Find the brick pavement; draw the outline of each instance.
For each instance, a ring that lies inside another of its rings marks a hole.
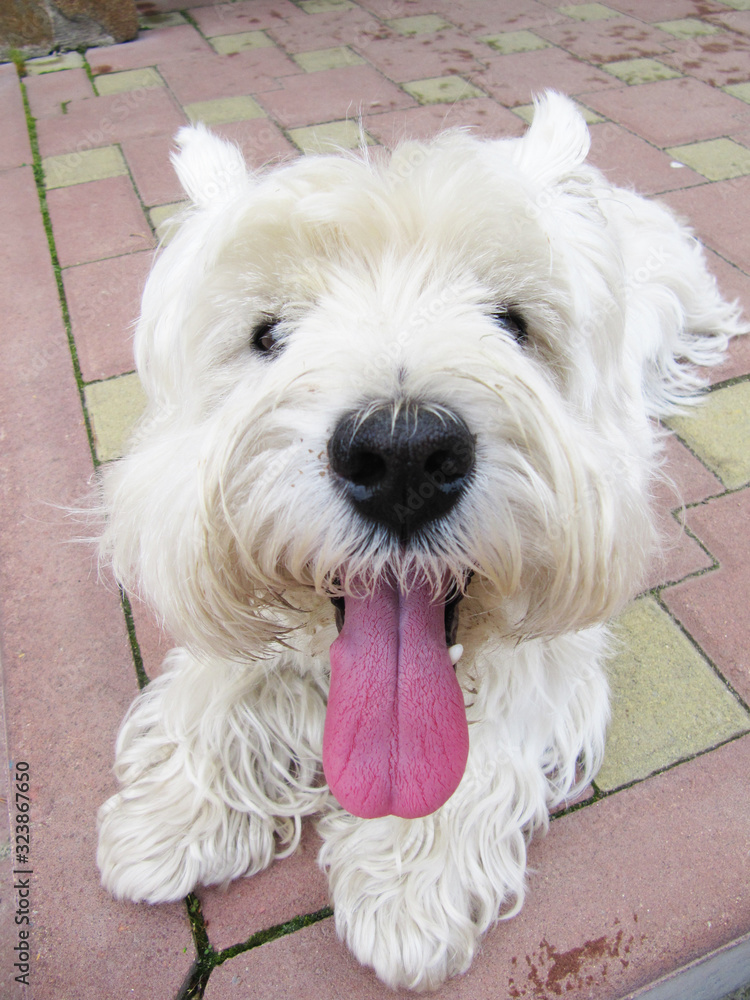
[[[133,997],[145,1000],[201,995],[215,999],[376,997],[391,995],[335,941],[324,881],[315,864],[316,834],[309,828],[299,854],[225,890],[201,890],[185,904],[153,907],[115,903],[100,889],[94,863],[96,806],[114,789],[111,768],[114,735],[143,669],[153,675],[168,644],[142,607],[123,605],[115,588],[98,583],[89,549],[67,544],[73,530],[56,508],[77,503],[95,464],[117,457],[143,402],[130,355],[129,333],[151,252],[182,196],[167,159],[173,133],[184,121],[202,120],[239,144],[254,167],[335,143],[356,146],[358,114],[370,142],[389,145],[406,135],[425,137],[444,125],[471,125],[484,135],[519,135],[534,91],[551,86],[575,96],[592,126],[592,158],[616,183],[631,183],[692,219],[724,292],[750,308],[750,0],[631,0],[560,6],[546,0],[249,0],[211,5],[201,0],[142,2],[142,34],[132,43],[31,61],[20,81],[12,64],[0,65],[0,194],[4,234],[0,283],[3,341],[0,405],[2,535],[0,551],[3,690],[9,758],[30,763],[32,835],[30,990],[13,982],[21,892],[12,890],[10,849],[0,852],[0,995],[48,1000]],[[530,896],[520,917],[491,931],[470,973],[442,988],[441,997],[620,999],[750,933],[750,627],[747,614],[750,571],[750,340],[737,340],[697,414],[671,420],[666,464],[687,507],[681,520],[672,511],[674,496],[659,498],[671,545],[651,576],[650,589],[622,616],[622,649],[613,664],[614,716],[605,764],[593,796],[554,819],[549,835],[531,846]]]

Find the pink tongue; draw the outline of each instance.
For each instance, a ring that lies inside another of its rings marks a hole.
[[[344,629],[330,648],[331,680],[323,743],[323,764],[328,785],[339,803],[354,815],[368,819],[393,813],[407,819],[427,815],[439,808],[454,792],[463,776],[468,754],[468,730],[462,693],[449,657],[444,636],[444,604],[433,602],[425,583],[404,594],[384,584],[369,598],[346,598]]]

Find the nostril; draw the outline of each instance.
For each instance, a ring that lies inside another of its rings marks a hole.
[[[434,451],[425,461],[424,467],[426,474],[439,482],[450,485],[462,481],[468,471],[450,450],[443,450]]]
[[[351,464],[346,477],[356,486],[365,487],[375,487],[387,476],[387,465],[383,457],[373,452],[363,451],[352,456]]]

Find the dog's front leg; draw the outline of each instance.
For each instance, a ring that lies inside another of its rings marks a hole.
[[[299,839],[300,817],[318,810],[327,792],[319,779],[320,748],[325,710],[324,695],[314,682],[283,663],[264,662],[257,667],[219,662],[200,663],[184,650],[174,650],[168,657],[163,674],[149,684],[134,702],[118,737],[115,771],[123,787],[100,808],[98,861],[104,886],[118,898],[159,902],[180,899],[197,884],[219,884],[263,869],[279,854],[293,851]]]

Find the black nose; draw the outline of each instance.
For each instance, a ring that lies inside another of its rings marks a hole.
[[[329,461],[340,488],[358,512],[367,518],[386,527],[403,539],[428,523],[446,514],[455,504],[468,484],[474,465],[474,439],[465,423],[458,415],[443,407],[430,407],[418,404],[403,405],[396,408],[390,405],[348,413],[342,417],[329,440],[328,449]]]

